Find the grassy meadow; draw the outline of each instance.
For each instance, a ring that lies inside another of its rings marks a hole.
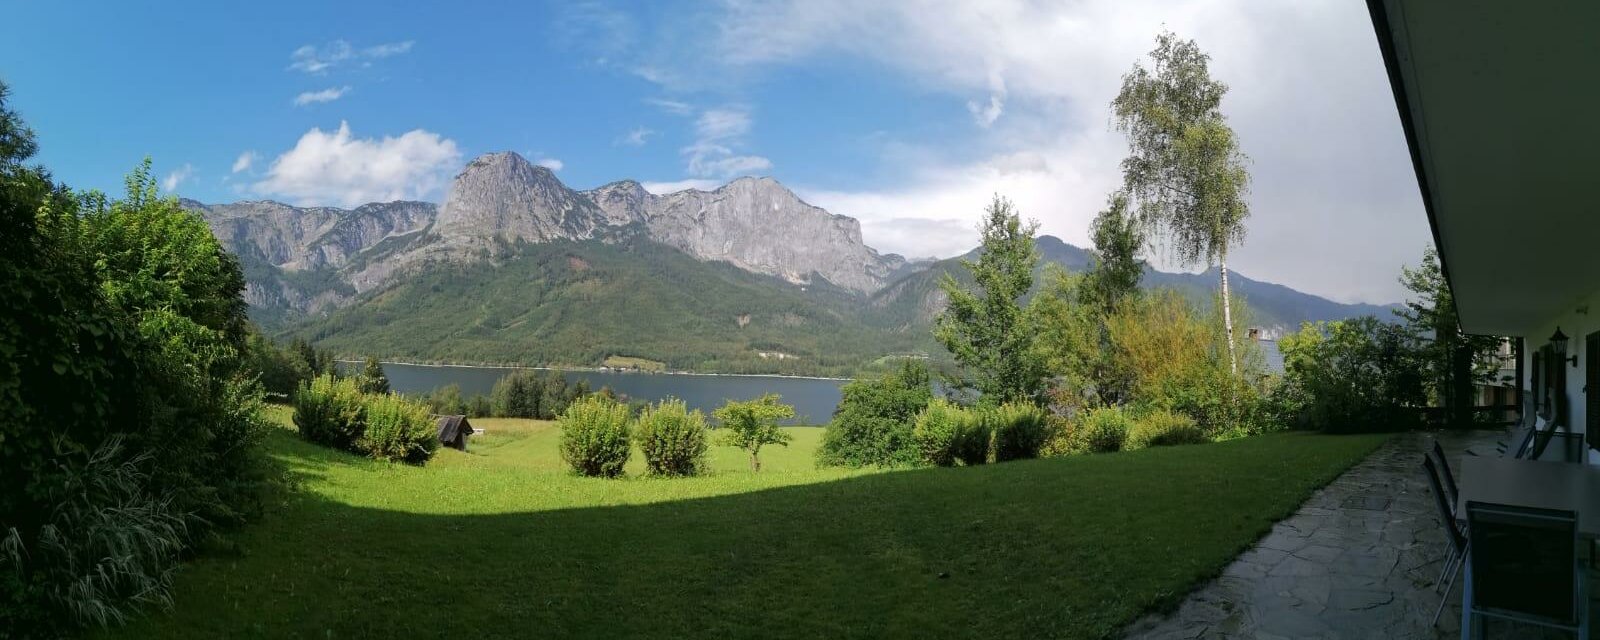
[[[1192,586],[1211,576],[1317,488],[1372,450],[1384,437],[1283,433],[1219,443],[962,468],[866,471],[815,468],[812,457],[822,430],[796,427],[793,445],[763,450],[764,469],[754,475],[741,451],[713,446],[711,475],[686,479],[643,478],[637,451],[624,480],[587,479],[568,475],[560,461],[555,423],[512,419],[474,420],[488,433],[475,437],[468,453],[445,449],[425,468],[374,462],[303,443],[292,433],[286,409],[273,414],[287,426],[270,436],[266,448],[291,484],[268,504],[266,515],[180,570],[172,611],[155,613],[104,636],[136,638],[286,637],[293,638],[424,637],[1097,637],[1113,634],[1145,610],[1172,605]]]

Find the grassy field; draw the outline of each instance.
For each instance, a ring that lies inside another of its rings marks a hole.
[[[659,372],[665,370],[665,363],[659,361],[636,357],[624,356],[609,356],[602,362],[603,366],[615,368],[636,369],[643,371]]]
[[[425,469],[376,463],[302,443],[287,429],[272,435],[266,446],[298,487],[273,502],[263,520],[234,535],[232,552],[212,552],[186,566],[177,580],[176,606],[105,636],[157,638],[266,637],[329,638],[388,637],[1097,637],[1115,633],[1143,611],[1174,604],[1190,587],[1209,577],[1317,488],[1372,450],[1384,437],[1278,434],[1222,443],[965,468],[872,472],[815,469],[811,461],[821,430],[797,427],[793,447],[765,450],[763,472],[752,474],[738,451],[714,446],[712,476],[674,480],[641,478],[637,459],[623,480],[583,479],[562,471],[553,424],[522,420],[480,420],[486,431],[467,454],[446,449]]]

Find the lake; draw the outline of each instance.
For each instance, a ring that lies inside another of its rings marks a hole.
[[[729,399],[742,400],[754,398],[766,393],[778,393],[785,403],[795,406],[799,424],[823,424],[829,420],[841,397],[840,388],[845,381],[839,380],[761,376],[683,374],[658,374],[579,370],[562,370],[562,374],[571,382],[586,380],[592,390],[607,386],[631,398],[654,402],[670,396],[681,399],[692,409],[699,409],[708,414]],[[497,367],[441,366],[386,363],[383,367],[393,390],[402,393],[423,393],[453,383],[459,385],[464,396],[489,394],[495,382],[514,369]],[[1269,372],[1283,373],[1283,362],[1275,341],[1261,340],[1258,344]]]
[[[654,402],[670,396],[683,400],[692,409],[699,409],[708,414],[729,399],[742,400],[754,398],[766,393],[778,393],[785,403],[795,407],[799,424],[823,424],[829,420],[841,397],[840,388],[845,381],[838,380],[758,376],[631,373],[581,370],[562,370],[561,374],[571,382],[586,380],[592,390],[607,386],[631,398]],[[437,366],[387,363],[383,365],[392,390],[403,393],[422,393],[453,383],[459,385],[464,396],[490,393],[495,382],[515,369],[492,367]]]

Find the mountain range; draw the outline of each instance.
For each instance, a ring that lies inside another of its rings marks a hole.
[[[658,362],[672,369],[746,373],[849,374],[866,368],[887,355],[936,352],[929,329],[945,300],[936,283],[944,272],[961,273],[958,260],[915,260],[877,252],[863,242],[859,222],[808,204],[772,178],[740,178],[712,191],[690,189],[667,194],[651,194],[637,181],[623,180],[583,192],[567,187],[549,170],[512,153],[494,153],[475,158],[457,175],[443,204],[406,201],[367,204],[350,210],[255,201],[210,205],[184,199],[183,206],[199,212],[244,268],[252,316],[271,335],[301,335],[344,354],[438,361],[595,366],[617,356]],[[1347,305],[1234,273],[1230,284],[1252,306],[1253,324],[1274,333],[1306,321],[1388,313],[1387,306]],[[1213,294],[1216,273],[1171,273],[1149,269],[1144,284],[1175,288],[1201,300]],[[1050,235],[1037,241],[1041,258],[1077,272],[1088,267],[1091,254]]]

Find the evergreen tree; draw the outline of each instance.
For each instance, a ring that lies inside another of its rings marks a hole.
[[[1145,242],[1144,235],[1137,221],[1127,211],[1128,200],[1125,192],[1118,191],[1109,198],[1108,207],[1097,215],[1091,227],[1091,234],[1095,249],[1093,262],[1083,281],[1083,301],[1096,305],[1102,316],[1109,316],[1124,300],[1137,298],[1145,264],[1137,255]]]
[[[987,209],[981,229],[982,240],[978,260],[962,260],[962,265],[972,273],[976,289],[967,290],[946,273],[940,286],[949,298],[948,307],[937,319],[934,331],[936,339],[948,349],[971,378],[971,384],[982,394],[984,402],[997,404],[1010,401],[1034,400],[1041,391],[1045,373],[1037,353],[1032,348],[1032,337],[1026,329],[1026,319],[1021,300],[1030,290],[1039,258],[1033,241],[1038,222],[1023,222],[1010,201],[997,195]]]
[[[390,385],[381,363],[374,357],[368,357],[365,361],[358,383],[363,393],[386,394],[390,391]]]

